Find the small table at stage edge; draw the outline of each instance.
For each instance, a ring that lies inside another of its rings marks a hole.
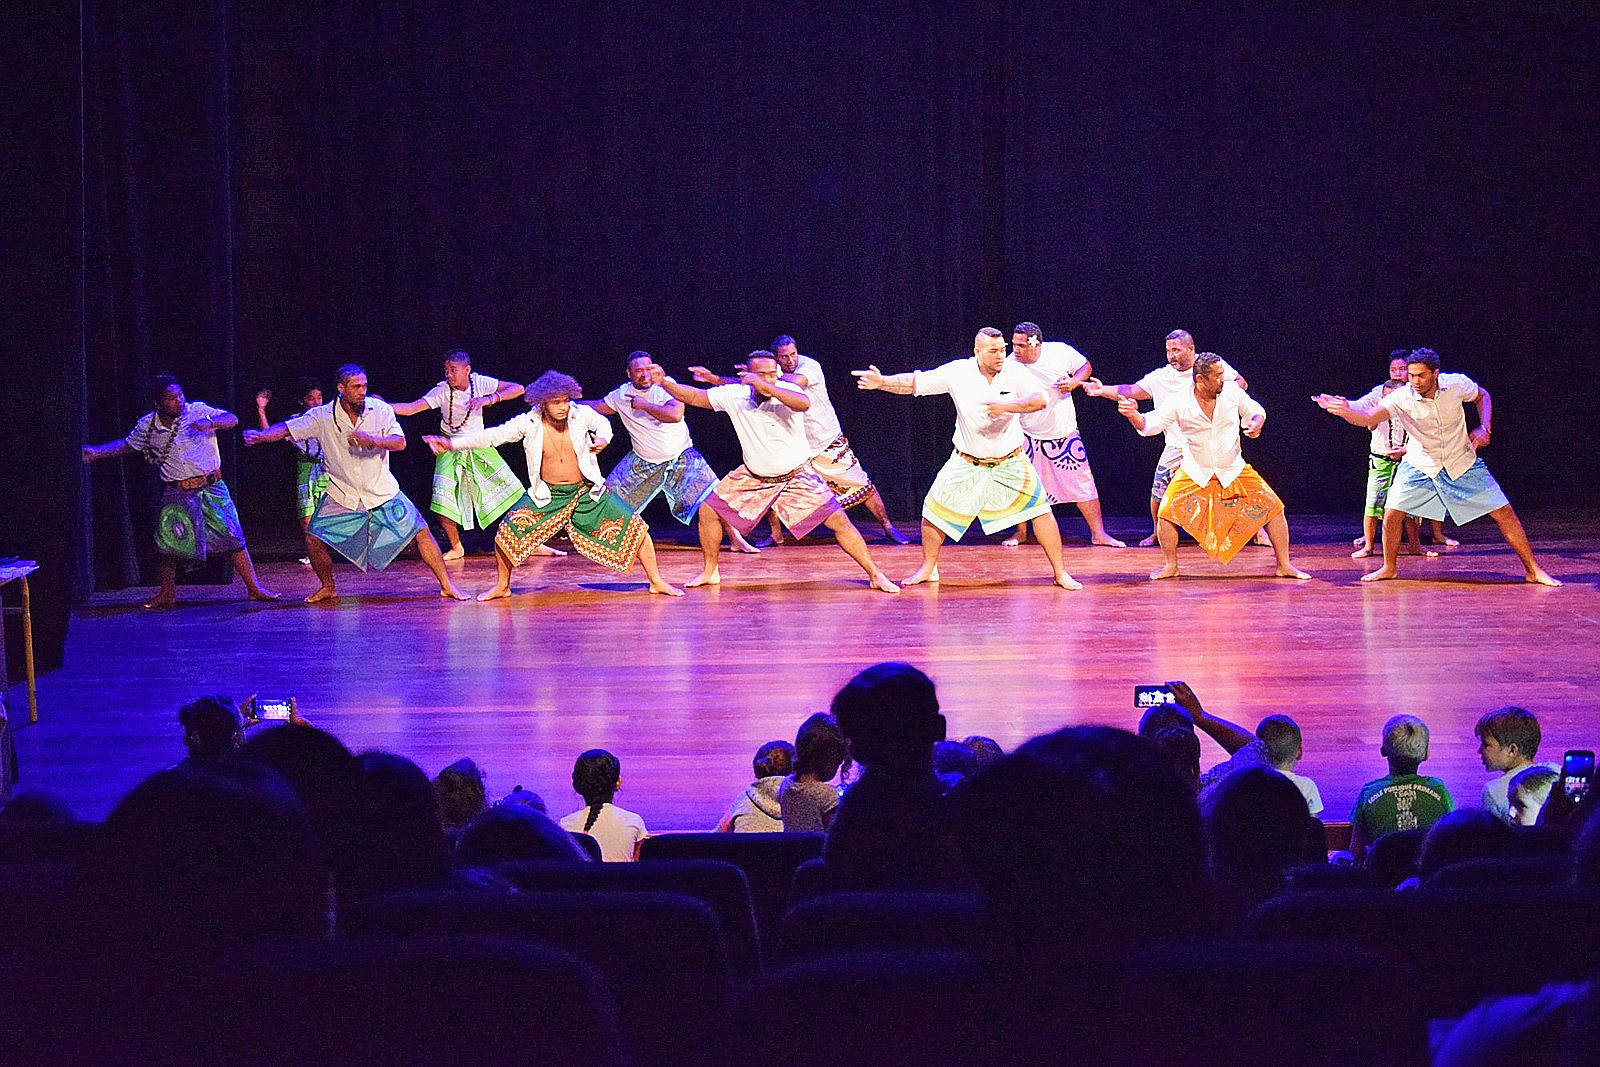
[[[11,560],[0,564],[0,589],[14,581],[20,581],[21,602],[18,608],[6,607],[5,612],[19,612],[22,619],[23,650],[28,699],[29,723],[36,723],[38,719],[35,668],[31,619],[31,603],[28,576],[40,569],[36,562],[23,560]],[[0,679],[1,686],[5,679]]]

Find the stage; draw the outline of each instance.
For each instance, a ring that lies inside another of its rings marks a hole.
[[[1361,585],[1372,561],[1349,559],[1353,519],[1291,518],[1296,562],[1315,576],[1307,584],[1271,578],[1271,551],[1249,547],[1224,569],[1184,542],[1180,580],[1149,583],[1159,550],[1088,548],[1077,520],[1063,520],[1068,570],[1086,585],[1081,593],[1054,589],[1038,547],[1002,548],[995,537],[945,548],[942,583],[890,596],[869,591],[859,570],[827,539],[769,549],[757,557],[723,553],[722,588],[690,590],[683,600],[646,595],[640,575],[618,576],[577,557],[537,559],[516,573],[513,598],[488,604],[444,602],[414,554],[380,575],[339,566],[340,601],[311,607],[298,603],[317,583],[297,561],[262,562],[263,580],[285,596],[276,605],[244,602],[241,587],[183,587],[177,610],[142,611],[147,589],[100,595],[73,616],[64,668],[39,681],[40,723],[17,730],[24,787],[61,795],[80,816],[99,819],[137,780],[183,757],[176,708],[201,693],[293,695],[309,721],[333,731],[353,749],[386,748],[414,759],[430,774],[466,755],[486,769],[491,798],[520,785],[541,792],[555,816],[578,807],[569,779],[573,757],[590,746],[612,749],[624,765],[619,803],[640,812],[652,829],[710,829],[749,776],[751,754],[762,741],[787,737],[857,669],[884,659],[908,659],[935,677],[953,737],[989,734],[1009,750],[1031,736],[1068,724],[1134,725],[1133,685],[1186,679],[1212,711],[1252,728],[1268,712],[1288,712],[1302,724],[1307,755],[1299,770],[1319,782],[1330,819],[1345,819],[1359,784],[1384,770],[1376,748],[1383,719],[1399,710],[1421,714],[1433,731],[1433,756],[1423,771],[1443,777],[1460,803],[1474,804],[1484,780],[1471,727],[1484,710],[1514,702],[1534,710],[1545,728],[1541,759],[1599,743],[1600,518],[1574,513],[1529,516],[1528,526],[1546,569],[1568,584],[1557,590],[1523,585],[1519,565],[1487,521],[1457,532],[1464,544],[1436,559],[1401,558],[1402,581]],[[698,573],[699,551],[687,543],[661,543],[662,571],[678,584]],[[493,583],[493,558],[481,554],[451,565],[458,584],[475,594]],[[876,558],[897,581],[918,566],[920,547],[871,545]],[[1112,518],[1111,531],[1131,541],[1149,527]],[[1202,763],[1216,762],[1221,750],[1205,740]]]

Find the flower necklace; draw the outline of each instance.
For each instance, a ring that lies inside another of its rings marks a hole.
[[[477,398],[476,387],[476,376],[469,374],[468,401],[460,422],[454,420],[454,397],[457,390],[446,381],[447,393],[446,410],[442,418],[442,429],[447,437],[457,436],[465,427],[474,409],[472,403]]]
[[[165,443],[158,452],[152,446],[154,434],[160,425],[159,416],[153,413],[151,427],[146,439],[146,443],[143,453],[146,462],[158,468],[163,466],[174,447],[189,405],[185,402],[172,422],[170,432]]]

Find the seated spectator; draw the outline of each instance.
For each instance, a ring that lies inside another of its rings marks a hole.
[[[354,755],[333,735],[311,726],[293,722],[270,726],[250,736],[238,750],[241,758],[269,767],[286,779],[299,797],[325,850],[339,888],[351,886],[360,853],[360,839],[364,831],[361,815],[361,769]]]
[[[1484,785],[1482,793],[1482,806],[1504,822],[1511,823],[1509,795],[1509,783],[1519,772],[1533,766],[1541,738],[1540,724],[1532,713],[1520,707],[1506,706],[1485,714],[1476,724],[1475,733],[1479,741],[1478,754],[1485,770],[1499,772],[1499,776]]]
[[[1185,729],[1174,726],[1167,726],[1154,732],[1147,738],[1162,758],[1193,794],[1199,794],[1201,773],[1200,768],[1201,748],[1193,729]]]
[[[978,765],[976,756],[973,750],[960,741],[941,740],[933,748],[933,769],[946,791],[955,787],[964,779],[976,771]]]
[[[408,889],[440,886],[447,882],[450,870],[450,848],[439,818],[438,804],[430,781],[421,769],[404,757],[374,750],[358,757],[362,773],[361,790],[363,833],[361,837],[357,873],[351,895],[374,895]]]
[[[1285,775],[1266,767],[1249,767],[1230,775],[1208,792],[1201,806],[1214,897],[1214,913],[1222,929],[1234,929],[1260,904],[1281,892],[1285,886],[1285,872],[1305,861],[1307,835],[1313,819],[1306,810],[1304,795]]]
[[[548,807],[541,795],[525,788],[519,784],[513,788],[512,792],[495,802],[495,807],[512,806],[525,806],[544,814],[548,815]]]
[[[862,670],[833,697],[832,713],[863,773],[842,797],[825,845],[824,858],[830,885],[835,890],[941,887],[956,880],[956,861],[948,823],[945,785],[935,771],[935,754],[946,733],[946,720],[940,713],[934,682],[925,674],[907,663],[888,661]],[[970,752],[960,745],[952,745],[970,759]]]
[[[1193,733],[1197,728],[1218,743],[1228,754],[1228,759],[1198,775],[1198,790],[1203,792],[1234,771],[1245,767],[1271,765],[1265,743],[1244,728],[1206,711],[1189,685],[1181,680],[1167,683],[1176,700],[1176,704],[1155,706],[1147,710],[1141,718],[1138,728],[1139,736],[1151,740],[1164,729],[1176,729]]]
[[[16,793],[0,810],[0,827],[46,827],[76,824],[80,822],[65,803],[51,794],[30,790]]]
[[[572,777],[573,789],[588,805],[560,819],[560,825],[564,830],[589,834],[599,842],[603,860],[607,862],[626,862],[635,860],[637,843],[648,834],[642,816],[617,806],[612,802],[621,785],[620,762],[614,755],[602,749],[584,751],[576,760]]]
[[[839,800],[839,793],[831,783],[848,756],[846,742],[833,715],[817,712],[803,722],[796,735],[794,772],[781,783],[778,795],[784,830],[791,832],[824,832],[832,823]]]
[[[519,860],[571,860],[577,862],[589,862],[589,856],[577,844],[569,833],[543,813],[528,805],[507,805],[503,803],[483,813],[463,830],[457,845],[457,862],[463,868],[484,868]]]
[[[778,832],[783,830],[781,807],[778,800],[778,789],[794,767],[795,747],[786,741],[777,740],[768,742],[759,747],[752,762],[754,780],[733,803],[717,827],[717,832]]]
[[[1266,746],[1272,767],[1295,785],[1305,798],[1310,816],[1319,816],[1325,808],[1318,787],[1312,779],[1295,773],[1295,768],[1303,758],[1303,741],[1300,727],[1291,717],[1281,714],[1274,714],[1261,719],[1255,734]]]
[[[183,741],[188,755],[178,766],[185,766],[213,762],[233,756],[243,741],[244,718],[234,701],[227,696],[212,695],[201,697],[179,709],[178,718],[183,731]]]
[[[1423,883],[1443,867],[1466,860],[1502,856],[1512,851],[1511,829],[1495,815],[1482,809],[1459,809],[1445,813],[1428,830],[1418,862],[1418,876]]]
[[[1560,776],[1554,769],[1539,765],[1532,765],[1518,772],[1511,780],[1508,787],[1509,811],[1511,825],[1536,826],[1540,812],[1548,799],[1553,788]]]
[[[1418,767],[1429,757],[1429,733],[1426,724],[1414,715],[1393,716],[1384,725],[1380,752],[1388,761],[1390,773],[1363,785],[1351,814],[1351,852],[1359,862],[1371,844],[1384,834],[1407,829],[1428,829],[1454,806],[1446,784],[1437,778],[1418,775]]]
[[[970,735],[961,742],[973,753],[976,770],[981,770],[997,761],[1005,754],[1003,749],[995,739],[980,735]]]
[[[438,800],[442,823],[447,832],[459,832],[488,808],[484,773],[474,761],[466,757],[452,763],[439,772],[432,783]]]

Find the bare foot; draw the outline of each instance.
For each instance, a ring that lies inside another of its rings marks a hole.
[[[1017,547],[1023,544],[1022,540],[1019,537],[1013,536],[1002,541],[1002,547]]]
[[[1077,591],[1083,588],[1082,584],[1064,572],[1054,576],[1054,584],[1066,590]]]
[[[1178,576],[1178,568],[1176,564],[1165,565],[1159,570],[1150,573],[1149,578],[1152,581],[1174,578]]]
[[[280,594],[264,587],[258,586],[248,592],[248,599],[254,601],[270,602],[279,600],[281,596]]]
[[[1385,566],[1378,570],[1362,575],[1360,580],[1364,582],[1373,582],[1397,578],[1398,574],[1396,568]]]
[[[1532,571],[1527,573],[1525,580],[1531,584],[1538,584],[1551,587],[1560,587],[1563,583],[1551,576],[1540,568],[1536,568]]]
[[[683,597],[685,594],[683,590],[662,581],[663,582],[651,582],[648,587],[648,592],[652,594],[664,595],[671,597]]]
[[[478,595],[477,600],[481,603],[503,598],[507,598],[512,594],[508,585],[498,585]]]
[[[1104,533],[1096,537],[1092,537],[1091,545],[1103,547],[1122,548],[1127,547],[1126,543],[1108,534]]]
[[[1271,547],[1271,543],[1264,530],[1257,531],[1250,544],[1260,547]]]
[[[770,539],[772,546],[779,546],[786,543],[786,538],[780,531],[772,535]]]
[[[463,559],[465,554],[463,545],[458,544],[453,546],[442,554],[442,558],[446,561],[453,561]]]
[[[1437,551],[1420,549],[1420,547],[1407,546],[1403,546],[1399,554],[1437,558],[1439,554]]]
[[[158,594],[150,600],[144,603],[142,607],[146,609],[156,609],[172,607],[176,604],[176,599],[175,595]]]
[[[1151,547],[1157,545],[1157,535],[1153,533],[1138,541],[1138,547]]]
[[[547,557],[563,557],[567,555],[566,551],[553,548],[547,544],[541,544],[533,552],[534,555]]]
[[[452,584],[440,587],[440,597],[457,601],[465,601],[473,599],[470,596]]]
[[[1371,557],[1374,553],[1372,548],[1361,542],[1360,546],[1350,554],[1350,558],[1355,559],[1359,559]]]
[[[760,549],[751,543],[737,531],[729,529],[729,542],[732,550],[745,554],[760,554]]]
[[[312,604],[328,601],[336,600],[338,596],[336,589],[332,586],[323,586],[305,598],[305,603]]]
[[[1452,548],[1460,546],[1460,542],[1457,540],[1446,535],[1443,539],[1442,543],[1445,547]]]
[[[1301,570],[1295,567],[1292,564],[1286,567],[1280,567],[1275,572],[1275,577],[1286,578],[1293,578],[1299,580],[1309,580],[1312,576],[1308,573]]]
[[[1367,539],[1364,534],[1352,539],[1352,545],[1356,547],[1362,547],[1367,545]]]
[[[908,586],[926,583],[937,583],[941,580],[937,566],[931,567],[923,566],[899,584],[903,586]]]
[[[887,593],[899,593],[901,588],[890,580],[881,572],[877,572],[870,577],[869,584],[872,589]]]
[[[703,572],[690,581],[686,583],[686,588],[692,588],[704,586],[720,586],[720,571],[711,571],[709,572]]]
[[[891,525],[884,529],[884,533],[887,540],[895,544],[902,545],[910,543],[910,538]]]

